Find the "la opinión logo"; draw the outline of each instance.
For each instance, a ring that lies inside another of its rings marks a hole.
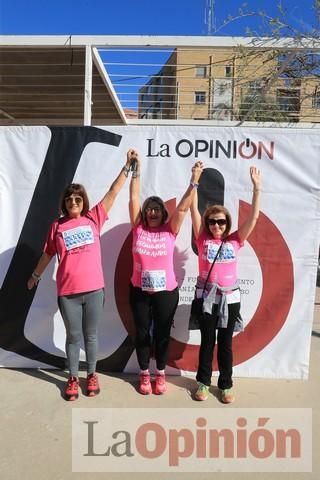
[[[179,471],[227,471],[274,471],[301,471],[300,467],[310,461],[311,425],[311,412],[303,415],[305,421],[301,422],[301,413],[295,415],[290,411],[302,409],[289,409],[290,414],[283,415],[288,409],[269,409],[266,415],[262,415],[262,409],[223,409],[223,413],[210,409],[201,409],[201,413],[196,409],[168,409],[129,409],[124,412],[122,409],[95,409],[95,416],[92,409],[75,409],[73,420],[73,448],[74,468],[81,464],[86,469],[74,471],[176,471],[179,466]]]

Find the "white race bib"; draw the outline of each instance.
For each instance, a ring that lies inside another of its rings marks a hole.
[[[219,249],[219,245],[211,242],[210,241],[207,245],[207,258],[208,262],[212,263],[214,260],[216,256]]]
[[[85,245],[94,243],[94,238],[92,229],[90,225],[84,225],[62,232],[62,236],[64,241],[65,247],[67,251],[80,247]]]
[[[166,274],[165,270],[156,270],[152,271],[142,271],[141,278],[141,286],[142,290],[147,291],[153,292],[166,290]]]

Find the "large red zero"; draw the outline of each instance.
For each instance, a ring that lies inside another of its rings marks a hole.
[[[268,217],[261,212],[257,224],[248,241],[255,252],[260,264],[262,275],[262,292],[259,304],[251,320],[246,327],[244,331],[235,336],[233,340],[234,365],[242,363],[254,356],[270,343],[284,325],[292,302],[294,285],[292,258],[288,247],[281,233]],[[135,330],[132,316],[128,301],[128,286],[132,268],[131,243],[131,233],[125,241],[121,249],[116,266],[115,275],[115,298],[120,317],[129,335],[133,335]],[[197,371],[199,345],[188,344],[177,340],[171,337],[168,365],[186,371]],[[247,217],[251,206],[243,201],[239,201],[239,226]],[[173,199],[166,202],[167,209],[171,212],[177,202]],[[216,352],[213,362],[213,370],[217,370]]]

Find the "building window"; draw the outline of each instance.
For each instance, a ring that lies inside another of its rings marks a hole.
[[[312,108],[316,109],[320,109],[320,91],[318,91],[316,90],[312,98]]]
[[[301,86],[301,79],[291,78],[285,78],[284,77],[283,82],[284,87],[288,88],[293,87],[297,87]]]
[[[300,92],[297,90],[288,90],[280,89],[278,90],[277,91],[277,103],[281,111],[284,112],[295,113],[299,113],[300,109]]]
[[[207,67],[204,65],[197,65],[196,68],[196,77],[201,78],[205,78],[207,73]]]
[[[233,71],[232,66],[228,65],[226,66],[225,67],[225,77],[232,77],[233,73]]]
[[[195,94],[195,103],[198,104],[205,104],[206,100],[206,92],[202,91],[196,91]]]
[[[250,81],[248,87],[248,93],[255,96],[257,95],[261,95],[264,86],[264,82],[260,80],[253,80],[255,81]]]

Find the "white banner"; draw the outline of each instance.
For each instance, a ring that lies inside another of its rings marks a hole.
[[[246,326],[244,332],[234,336],[234,375],[254,377],[307,378],[320,232],[320,187],[319,132],[311,129],[172,127],[112,127],[99,128],[89,127],[0,127],[0,281],[1,285],[0,326],[0,365],[10,367],[63,367],[64,359],[65,328],[57,308],[55,278],[56,265],[53,260],[44,274],[34,297],[26,288],[27,279],[39,256],[49,224],[57,215],[58,198],[65,185],[72,181],[83,183],[88,191],[91,207],[101,199],[124,164],[127,148],[134,147],[140,151],[142,159],[141,200],[151,195],[161,196],[170,210],[179,201],[189,182],[192,164],[200,158],[206,166],[199,198],[203,205],[218,200],[231,211],[234,230],[246,215],[251,202],[252,188],[248,168],[253,165],[261,169],[263,178],[261,212],[256,228],[241,251],[239,269],[242,294],[242,313]],[[99,367],[106,370],[134,372],[138,367],[130,336],[133,332],[133,324],[127,296],[131,269],[130,228],[128,210],[128,180],[115,202],[101,236],[106,292],[105,317],[99,328]],[[191,246],[191,220],[188,215],[176,240],[175,267],[180,290],[180,300],[172,332],[168,373],[196,372],[200,335],[198,331],[188,332],[188,318],[197,272],[197,258]]]

